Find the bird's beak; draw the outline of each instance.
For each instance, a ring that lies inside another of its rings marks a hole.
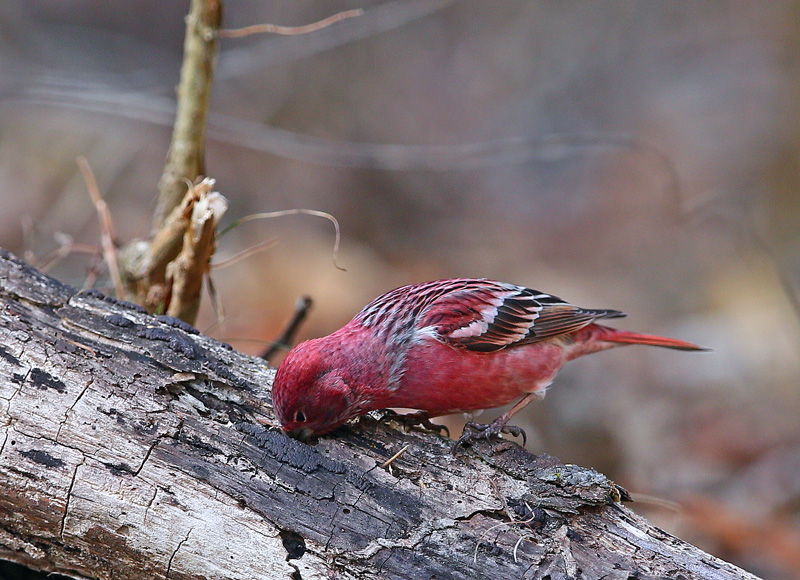
[[[312,429],[308,428],[300,428],[302,429],[297,429],[286,432],[291,437],[297,439],[301,441],[305,441],[309,439],[313,434]]]

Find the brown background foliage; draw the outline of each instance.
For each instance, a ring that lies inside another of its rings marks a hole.
[[[800,282],[800,56],[798,3],[463,1],[309,2],[228,2],[225,27],[259,23],[306,24],[341,10],[364,6],[367,14],[305,37],[260,36],[223,40],[209,122],[207,169],[231,204],[228,220],[255,212],[304,207],[331,212],[344,231],[338,271],[331,262],[332,227],[318,218],[300,216],[245,224],[219,240],[218,261],[265,240],[276,240],[270,249],[212,274],[227,314],[221,327],[207,301],[198,326],[246,352],[259,352],[280,330],[300,294],[312,295],[316,306],[303,331],[305,338],[332,332],[375,295],[402,284],[441,277],[484,276],[528,285],[588,307],[619,308],[631,314],[619,326],[688,339],[713,348],[714,353],[694,354],[639,348],[622,349],[575,362],[562,372],[547,399],[518,418],[533,437],[528,447],[599,469],[634,492],[678,503],[676,510],[642,503],[638,508],[665,528],[766,578],[789,578],[799,566],[798,525],[800,518],[800,331],[797,304]],[[146,233],[169,137],[187,2],[127,2],[35,0],[0,3],[0,245],[43,265],[60,278],[80,287],[97,258],[77,251],[99,245],[96,217],[74,158],[88,157],[124,241]],[[48,263],[49,253],[66,243],[76,250],[64,259]]]

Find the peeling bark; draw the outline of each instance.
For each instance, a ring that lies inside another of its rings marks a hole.
[[[596,471],[564,464],[547,455],[533,456],[514,444],[477,444],[455,458],[450,455],[451,442],[433,433],[404,433],[368,418],[307,446],[261,423],[274,422],[268,393],[275,371],[171,317],[151,317],[140,307],[64,286],[5,253],[0,253],[0,489],[0,557],[37,569],[83,578],[338,579],[503,579],[755,579],[751,575],[661,531],[620,504],[626,493]],[[407,444],[409,450],[386,468],[381,465]]]

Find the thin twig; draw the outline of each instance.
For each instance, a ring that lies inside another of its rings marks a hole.
[[[212,263],[210,268],[217,270],[228,267],[236,263],[257,253],[273,246],[277,243],[275,240],[268,240],[256,244],[242,251],[227,259]]]
[[[664,498],[636,492],[631,492],[630,494],[633,501],[639,504],[647,504],[655,506],[677,513],[680,513],[684,510],[680,503],[668,500]]]
[[[306,317],[313,303],[312,299],[307,296],[302,296],[296,300],[294,315],[287,325],[280,337],[270,345],[260,357],[268,361],[279,351],[291,347],[297,332],[300,326]]]
[[[219,37],[232,38],[239,38],[254,34],[267,33],[282,35],[299,35],[306,34],[320,30],[342,20],[360,16],[364,14],[364,9],[354,9],[340,12],[319,21],[309,24],[301,26],[282,26],[268,23],[248,26],[236,29],[224,29],[219,31]]]
[[[223,301],[217,290],[211,275],[210,272],[206,277],[206,285],[207,291],[212,302],[212,306],[215,314],[215,322],[213,326],[222,328],[224,331],[225,325],[225,313]]]
[[[97,212],[101,228],[100,236],[103,255],[108,267],[110,275],[114,285],[116,297],[122,299],[126,296],[117,259],[117,254],[115,241],[116,235],[114,230],[113,223],[109,209],[100,192],[94,175],[87,159],[79,155],[77,162]]]
[[[515,563],[518,563],[517,552],[519,546],[525,538],[525,537],[521,535],[515,544],[513,551],[513,558]]]
[[[59,247],[49,253],[44,257],[37,261],[37,266],[41,271],[46,272],[57,264],[63,259],[72,254],[80,254],[93,256],[98,254],[98,248],[87,244],[76,244],[70,241],[68,242],[60,242]]]
[[[245,222],[261,219],[268,219],[293,215],[302,214],[325,218],[333,223],[335,230],[335,239],[333,251],[333,263],[336,268],[342,271],[346,271],[346,269],[340,266],[337,261],[340,242],[340,227],[337,219],[332,215],[326,212],[316,210],[300,208],[296,209],[283,210],[253,214],[239,218],[220,232],[217,237],[219,239],[227,233]]]
[[[92,354],[93,356],[97,357],[97,351],[84,344],[74,341],[68,338],[64,338],[65,342],[74,345],[74,346],[85,350]]]
[[[87,290],[94,287],[99,277],[105,262],[102,256],[102,250],[95,249],[92,259],[87,270],[82,289]]]
[[[476,543],[476,544],[473,556],[473,562],[477,562],[477,554],[484,537],[485,537],[494,529],[502,527],[510,527],[513,525],[521,524],[523,525],[528,524],[535,519],[535,515],[533,511],[530,507],[527,502],[523,502],[531,514],[530,518],[523,520],[517,520],[512,518],[510,522],[501,522],[486,529],[481,535]],[[517,561],[516,556],[517,548],[519,544],[519,540],[514,548],[514,560]],[[526,539],[522,533],[520,540]]]
[[[384,469],[388,468],[390,466],[410,448],[410,444],[407,444],[401,449],[381,465],[380,467]]]

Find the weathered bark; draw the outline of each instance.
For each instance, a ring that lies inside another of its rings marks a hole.
[[[528,453],[513,443],[502,443],[491,455],[489,445],[481,442],[454,459],[449,441],[429,433],[403,433],[367,419],[307,446],[258,421],[274,421],[268,397],[273,370],[169,317],[152,317],[139,308],[92,292],[77,293],[2,252],[0,264],[0,557],[42,570],[89,578],[188,578],[277,579],[282,578],[491,579],[514,578],[648,579],[754,579],[751,575],[657,529],[618,503],[623,491],[597,472]],[[406,444],[409,449],[387,468],[382,465]]]

